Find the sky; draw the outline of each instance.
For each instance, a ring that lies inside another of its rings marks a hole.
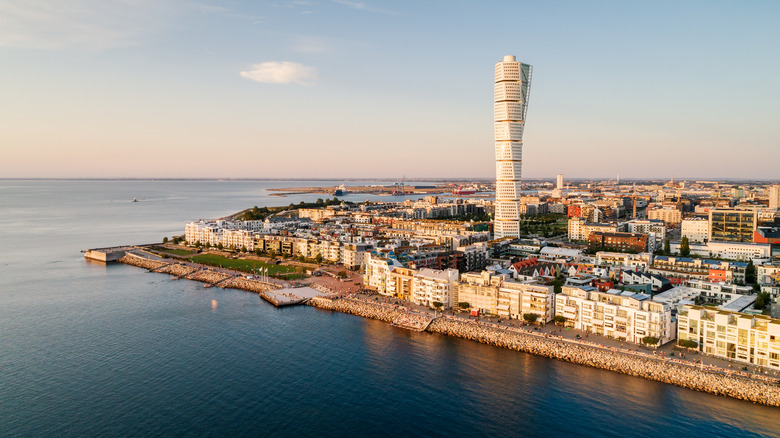
[[[0,178],[347,178],[495,178],[492,101],[494,64],[508,53],[534,67],[524,138],[524,178],[589,177],[761,178],[780,179],[780,1],[418,1],[286,0],[267,1],[107,0],[0,0]]]

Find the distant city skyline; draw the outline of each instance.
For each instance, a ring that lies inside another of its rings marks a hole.
[[[300,0],[269,2],[194,3],[182,0],[131,3],[111,0],[66,0],[49,5],[0,0],[0,178],[403,178],[495,178],[492,99],[491,66],[508,53],[535,66],[528,127],[524,133],[523,179],[554,178],[561,172],[566,179],[609,178],[620,173],[622,180],[671,177],[683,179],[777,179],[780,150],[778,51],[780,2],[684,2],[623,3],[603,2],[452,2],[436,1],[410,3]]]

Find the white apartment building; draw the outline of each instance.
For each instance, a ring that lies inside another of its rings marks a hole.
[[[681,225],[681,237],[687,237],[690,243],[703,243],[707,241],[709,237],[709,220],[706,218],[691,218],[682,220]]]
[[[222,231],[222,243],[224,247],[229,248],[238,249],[245,248],[249,251],[254,251],[255,247],[255,233],[247,230],[234,230],[226,229]]]
[[[648,295],[620,291],[613,289],[603,293],[590,286],[580,287],[564,286],[561,293],[555,296],[555,315],[566,317],[568,326],[596,334],[616,338],[627,342],[641,343],[642,338],[649,336],[659,338],[659,346],[674,340],[676,327],[671,315],[671,308],[663,303],[651,301]]]
[[[453,301],[453,291],[455,282],[458,280],[458,270],[452,269],[442,270],[442,271],[426,268],[422,268],[415,273],[413,277],[413,285],[412,300],[415,304],[428,306],[434,308],[434,302],[442,303],[442,308],[448,308],[452,307]]]
[[[691,255],[698,255],[702,257],[715,257],[725,259],[734,260],[765,259],[770,257],[771,253],[771,244],[763,244],[732,242],[722,242],[710,241],[703,244],[690,244],[689,246]],[[670,250],[674,253],[679,253],[680,249],[680,242],[674,242],[670,244]]]
[[[185,227],[185,239],[188,244],[193,245],[199,242],[204,245],[207,244],[214,246],[222,242],[222,236],[223,228],[216,222],[199,221],[188,223]]]
[[[763,366],[780,370],[780,319],[775,319],[762,315],[752,315],[692,305],[684,305],[678,315],[678,339],[697,342],[697,349],[707,354],[751,364]]]
[[[496,175],[496,187],[494,232],[495,238],[519,237],[522,157],[522,138],[530,88],[532,67],[517,61],[515,56],[507,55],[495,65],[494,88],[494,120]]]
[[[544,323],[551,321],[554,314],[554,299],[555,295],[552,286],[541,285],[533,282],[519,282],[511,280],[507,275],[492,275],[488,270],[480,273],[465,273],[460,276],[460,280],[456,283],[457,303],[468,303],[471,309],[486,314],[497,315],[513,319],[522,319],[524,314],[537,314],[537,322]]]
[[[388,289],[388,283],[390,278],[390,274],[396,267],[404,267],[399,261],[393,258],[384,258],[372,252],[365,255],[365,263],[364,286],[368,289],[375,291],[380,294],[385,295],[393,295]]]
[[[652,263],[653,259],[653,255],[649,253],[632,254],[600,251],[596,253],[596,264],[603,266],[612,266],[625,267],[643,272],[647,270]]]
[[[367,253],[372,249],[372,245],[368,244],[352,243],[344,243],[341,249],[341,262],[343,266],[349,269],[356,269],[362,266],[364,260]]]
[[[681,222],[682,218],[682,213],[680,209],[664,207],[660,208],[654,207],[650,207],[646,209],[648,219],[657,220],[661,220],[668,224],[676,224]]]
[[[568,219],[568,239],[571,241],[587,241],[592,232],[618,232],[618,226],[613,224],[587,223],[583,218],[576,217]]]
[[[658,249],[662,244],[666,238],[666,234],[667,232],[665,222],[658,220],[643,220],[635,219],[628,222],[628,232],[633,233],[646,234],[649,236],[648,243],[649,249],[652,250]]]

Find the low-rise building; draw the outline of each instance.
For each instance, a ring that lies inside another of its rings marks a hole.
[[[508,275],[493,275],[486,270],[481,273],[470,273],[462,274],[456,285],[458,303],[468,303],[470,308],[484,314],[497,315],[512,319],[522,319],[524,314],[532,314],[537,316],[537,322],[544,324],[551,321],[554,314],[554,299],[555,295],[552,286],[541,285],[534,282],[519,282],[511,280]]]
[[[566,317],[566,324],[577,329],[634,343],[641,343],[644,337],[653,337],[659,339],[659,346],[674,340],[676,329],[670,307],[662,303],[651,301],[649,295],[632,292],[623,292],[613,289],[603,293],[590,286],[580,287],[564,286],[561,293],[556,296],[555,315]]]
[[[780,320],[761,315],[754,315],[693,305],[684,305],[678,315],[678,339],[695,342],[699,351],[715,356],[755,365],[763,366],[780,370]]]
[[[588,248],[592,250],[594,249],[598,250],[602,249],[622,251],[634,251],[638,253],[647,251],[648,247],[648,235],[632,233],[620,233],[614,232],[610,233],[602,232],[593,232],[589,234],[588,243]]]

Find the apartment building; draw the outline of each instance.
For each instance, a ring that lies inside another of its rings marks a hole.
[[[515,282],[505,275],[494,275],[487,271],[479,273],[463,273],[456,285],[457,303],[468,303],[471,309],[486,314],[496,315],[512,319],[522,319],[524,314],[532,314],[537,315],[537,322],[544,323],[551,321],[554,314],[554,296],[553,287],[542,285],[532,282]]]
[[[697,343],[697,349],[707,354],[744,363],[763,366],[780,370],[780,319],[775,319],[762,315],[752,315],[743,313],[693,305],[685,305],[678,314],[678,326],[677,335],[679,340],[689,340]]]
[[[667,224],[679,224],[682,220],[682,213],[680,209],[676,207],[662,206],[657,206],[655,207],[648,207],[646,211],[647,218],[651,220],[660,220]]]
[[[413,291],[411,299],[415,304],[427,306],[434,308],[436,303],[441,303],[443,309],[452,307],[453,301],[453,293],[454,285],[458,278],[458,271],[453,269],[441,270],[437,270],[424,268],[417,271],[413,276]]]
[[[555,296],[555,315],[565,317],[567,325],[577,329],[634,343],[640,343],[645,336],[659,338],[659,346],[674,340],[676,327],[671,314],[671,307],[662,303],[651,301],[648,295],[612,289],[606,292],[601,292],[590,286],[580,287],[564,286],[561,293]]]
[[[693,218],[683,219],[681,223],[681,237],[687,237],[690,243],[705,243],[709,238],[709,220],[705,218],[695,217]]]

